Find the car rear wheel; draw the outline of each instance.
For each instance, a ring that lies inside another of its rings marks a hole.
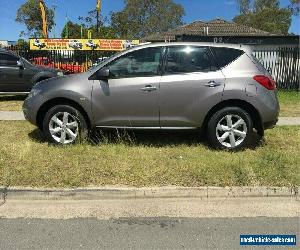
[[[209,120],[207,128],[208,140],[210,144],[213,148],[220,149],[235,150],[239,150],[250,146],[253,136],[253,123],[250,115],[244,110],[240,108],[236,107],[226,107],[216,112]]]
[[[64,145],[71,144],[87,139],[88,133],[87,124],[82,114],[76,109],[70,106],[66,105],[57,105],[50,109],[45,116],[43,123],[43,130],[47,138],[51,143]]]

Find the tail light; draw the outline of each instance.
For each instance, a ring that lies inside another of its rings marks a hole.
[[[269,90],[273,90],[276,89],[276,82],[271,78],[273,77],[269,77],[262,75],[257,75],[252,78],[264,87]]]

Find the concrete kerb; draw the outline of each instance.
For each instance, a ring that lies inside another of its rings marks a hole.
[[[298,201],[299,196],[298,187],[291,188],[289,187],[214,187],[153,187],[145,188],[117,187],[83,188],[65,189],[42,189],[38,188],[0,187],[0,193],[3,199],[22,200],[91,200],[114,199],[132,199],[155,198],[198,198],[202,199],[217,198],[268,197],[296,197]]]

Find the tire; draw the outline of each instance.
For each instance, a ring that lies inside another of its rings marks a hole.
[[[252,139],[254,134],[253,127],[253,122],[251,116],[244,110],[240,108],[236,107],[226,107],[214,113],[208,122],[207,127],[207,133],[208,141],[211,146],[216,149],[221,149],[225,150],[236,151],[252,146],[253,141]]]
[[[88,137],[88,128],[87,123],[85,119],[82,114],[78,110],[71,106],[67,105],[58,105],[51,108],[46,114],[43,121],[43,131],[49,142],[54,144],[63,145],[72,144],[86,140]]]

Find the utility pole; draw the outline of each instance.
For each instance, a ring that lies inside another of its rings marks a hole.
[[[99,22],[101,9],[101,0],[97,0],[96,10],[97,12],[97,19],[96,23],[97,22],[96,26],[97,32],[96,30],[97,38],[99,38],[99,30],[100,26]]]

